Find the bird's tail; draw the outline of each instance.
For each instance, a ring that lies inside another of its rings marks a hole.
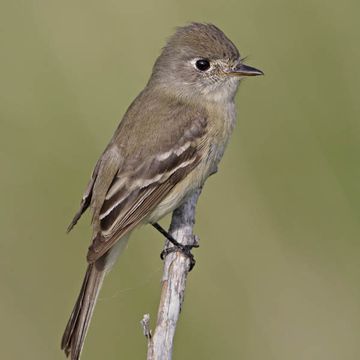
[[[62,338],[61,347],[67,356],[71,355],[71,360],[78,360],[84,343],[85,338],[95,306],[98,295],[102,285],[105,274],[105,269],[97,269],[96,263],[92,264],[89,264],[85,275],[81,289]]]
[[[61,345],[61,349],[65,351],[66,356],[70,356],[71,360],[79,360],[84,343],[84,342],[94,309],[105,275],[112,267],[120,254],[126,246],[129,235],[127,235],[121,239],[104,255],[95,262],[88,265],[81,289],[62,338]]]

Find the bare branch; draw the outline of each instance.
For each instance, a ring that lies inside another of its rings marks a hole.
[[[152,350],[153,345],[152,338],[152,333],[150,327],[150,315],[148,314],[144,314],[143,318],[140,322],[143,328],[143,332],[145,337],[147,338],[148,344],[148,352],[149,354]]]
[[[147,360],[170,360],[172,357],[174,338],[177,323],[184,299],[185,286],[190,264],[190,259],[180,252],[174,252],[166,256],[164,263],[161,294],[156,327],[152,339],[148,323],[145,319],[145,315],[142,323],[144,328],[144,333],[148,340],[148,347]],[[177,209],[173,213],[172,219],[169,232],[178,242],[184,245],[198,245],[198,238],[193,235],[193,228],[195,221],[195,210],[198,198],[202,189],[198,189]],[[164,249],[173,246],[167,240]],[[150,334],[150,337],[145,334]]]

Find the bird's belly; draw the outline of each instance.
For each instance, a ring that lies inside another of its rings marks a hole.
[[[215,171],[218,163],[223,155],[226,144],[211,144],[208,148],[206,156],[192,172],[187,175],[182,181],[175,186],[172,190],[157,206],[147,219],[147,222],[153,223],[157,221],[180,206],[183,201],[196,189],[202,186],[210,174]]]
[[[152,223],[157,222],[157,221],[180,206],[183,201],[196,189],[203,185],[201,170],[200,168],[195,168],[192,172],[187,175],[181,182],[177,184],[163,200],[158,204],[154,210],[150,215],[146,221]]]
[[[179,183],[171,191],[157,206],[147,219],[148,222],[156,222],[160,219],[180,206],[183,201],[196,189],[202,186],[211,173],[216,172],[217,166],[223,155],[234,126],[235,120],[235,113],[234,104],[230,103],[221,113],[222,113],[213,124],[211,131],[213,134],[209,137],[209,141],[204,145],[205,147],[204,156],[201,162]]]

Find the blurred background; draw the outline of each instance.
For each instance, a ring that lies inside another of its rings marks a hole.
[[[91,234],[88,214],[69,236],[64,232],[78,206],[92,168],[129,104],[147,82],[154,61],[174,27],[190,21],[212,22],[221,28],[248,58],[247,63],[263,70],[266,76],[244,80],[237,98],[238,124],[218,174],[207,182],[198,207],[196,230],[201,239],[201,248],[194,251],[198,264],[189,277],[185,302],[175,341],[174,359],[319,360],[355,360],[360,358],[360,240],[360,180],[359,63],[359,1],[305,0],[300,2],[280,0],[228,1],[113,1],[68,1],[2,0],[0,4],[0,162],[1,166],[0,315],[0,359],[65,359],[59,348],[61,335],[79,290],[85,268],[85,255]],[[82,359],[145,359],[146,345],[139,322],[147,311],[155,321],[159,297],[162,265],[159,256],[164,240],[153,228],[145,227],[135,233],[126,253],[105,283],[85,345]],[[167,227],[169,218],[161,222]]]

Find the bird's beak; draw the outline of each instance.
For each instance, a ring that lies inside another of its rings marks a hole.
[[[239,65],[232,69],[227,72],[228,75],[235,76],[253,76],[264,75],[264,73],[262,71],[250,66],[243,64],[239,64]]]

